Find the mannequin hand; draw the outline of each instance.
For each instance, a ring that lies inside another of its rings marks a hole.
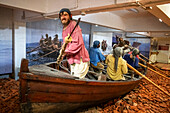
[[[72,41],[72,37],[68,34],[70,33],[67,34],[69,35],[65,37],[65,42],[68,43]],[[70,36],[70,38],[68,37]],[[69,38],[69,39],[68,40],[68,38]]]

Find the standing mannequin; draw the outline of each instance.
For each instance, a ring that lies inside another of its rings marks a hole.
[[[60,10],[59,15],[60,20],[63,25],[63,29],[62,36],[64,42],[68,42],[68,44],[64,52],[64,54],[65,54],[69,64],[70,64],[71,69],[71,73],[72,75],[80,78],[83,79],[87,73],[89,68],[89,61],[90,61],[88,52],[85,47],[83,40],[81,28],[78,26],[77,26],[72,34],[72,35],[68,40],[68,38],[76,24],[76,22],[72,20],[72,15],[69,9],[65,8],[64,8]]]

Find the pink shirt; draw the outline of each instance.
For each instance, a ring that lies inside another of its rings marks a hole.
[[[82,34],[81,28],[78,26],[77,26],[71,36],[72,38],[72,42],[67,45],[65,52],[67,55],[67,57],[69,64],[77,63],[80,64],[80,58],[81,60],[81,57],[83,62],[87,62],[90,61],[89,55],[88,52],[85,47],[83,39]],[[71,34],[71,32],[75,26],[76,24],[76,22],[71,20],[69,24],[66,28],[65,31],[63,28],[62,36],[64,43],[65,41],[65,37],[68,36],[68,33]]]

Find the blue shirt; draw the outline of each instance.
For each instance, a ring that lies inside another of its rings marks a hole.
[[[95,66],[97,66],[97,63],[101,61],[104,61],[105,60],[105,56],[103,55],[99,49],[100,48],[97,48],[91,47],[89,51],[90,58],[90,62]]]
[[[125,54],[123,58],[127,61],[127,63],[136,69],[138,68],[139,59],[136,57],[135,56],[135,61],[132,61],[134,60],[130,58],[130,54],[126,54],[126,56]]]

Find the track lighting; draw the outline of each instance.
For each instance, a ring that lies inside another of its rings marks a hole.
[[[162,22],[162,19],[159,19],[160,22]]]
[[[143,8],[143,9],[147,10],[151,10],[153,8],[151,6],[147,6],[147,7],[142,4],[138,1],[136,1],[136,4]]]
[[[86,15],[86,12],[85,11],[81,11],[81,15],[84,16]]]

